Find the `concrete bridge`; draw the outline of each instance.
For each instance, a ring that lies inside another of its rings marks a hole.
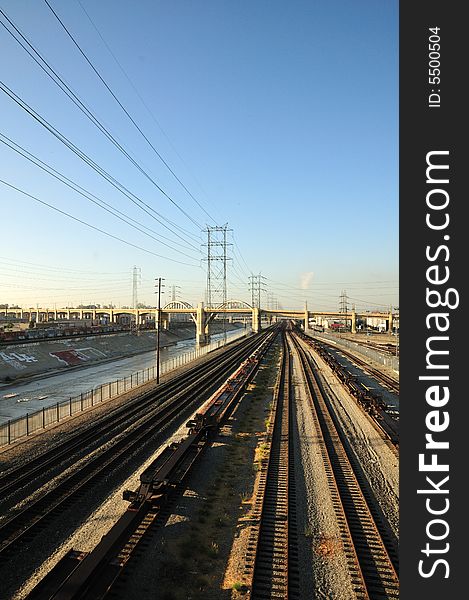
[[[311,311],[306,308],[302,310],[278,309],[260,309],[240,300],[231,300],[215,308],[205,307],[201,301],[196,308],[184,301],[171,301],[160,309],[160,321],[164,329],[168,327],[171,315],[184,314],[189,315],[196,325],[196,335],[197,343],[202,345],[208,342],[210,324],[216,317],[221,315],[232,318],[236,315],[251,318],[253,332],[258,332],[261,328],[261,318],[267,319],[269,323],[280,318],[285,318],[303,321],[305,329],[309,329],[309,320],[321,318],[346,320],[351,322],[351,330],[355,334],[357,319],[374,317],[384,320],[387,324],[387,330],[392,332],[394,319],[399,316],[392,312],[372,312],[358,313],[354,310],[346,313],[338,312]],[[0,309],[0,318],[8,317],[25,319],[38,322],[54,322],[62,320],[105,320],[110,323],[117,323],[123,316],[127,316],[138,325],[151,321],[158,322],[158,308],[154,307],[150,308],[49,308],[45,307],[27,308],[9,307]]]

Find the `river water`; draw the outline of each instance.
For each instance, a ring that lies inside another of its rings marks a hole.
[[[157,363],[155,350],[137,355],[112,361],[46,376],[0,388],[0,424],[36,411],[61,401],[77,396],[98,386],[130,375],[138,371],[152,367]],[[160,364],[194,350],[195,346],[195,339],[180,340],[177,344],[160,350]],[[238,329],[226,332],[227,341],[234,339],[247,331]],[[223,339],[224,333],[211,335],[211,343]]]

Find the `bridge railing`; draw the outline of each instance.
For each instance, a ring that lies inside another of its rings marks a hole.
[[[0,446],[11,444],[21,438],[36,433],[101,403],[105,402],[156,379],[156,365],[133,373],[129,376],[102,384],[75,397],[71,397],[67,400],[50,405],[39,410],[8,421],[0,425]],[[226,344],[249,334],[251,329],[243,329],[224,339],[217,340],[208,344],[162,362],[160,366],[160,377],[184,365],[221,347]]]

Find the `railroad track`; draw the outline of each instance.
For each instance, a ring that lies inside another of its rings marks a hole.
[[[30,459],[25,463],[1,473],[0,478],[0,498],[4,499],[34,482],[46,476],[50,479],[50,472],[59,466],[62,471],[67,463],[77,459],[77,452],[84,456],[92,447],[93,443],[104,444],[107,439],[114,437],[153,408],[161,404],[166,399],[179,391],[183,383],[187,386],[209,374],[217,364],[221,364],[222,360],[234,353],[246,340],[236,341],[224,352],[216,358],[190,368],[180,375],[160,384],[157,389],[144,393],[129,401],[125,405],[110,412],[89,425],[85,431],[81,430],[67,438],[64,442],[55,444],[47,450]]]
[[[292,420],[291,416],[293,391],[291,383],[292,363],[290,353],[283,333],[282,364],[267,432],[268,458],[262,461],[259,485],[251,519],[258,520],[258,524],[251,527],[249,538],[245,569],[245,583],[253,600],[299,598],[298,550],[297,545],[295,485],[294,480],[294,460],[291,446],[292,434]]]
[[[391,390],[395,394],[399,395],[399,382],[394,379],[380,370],[371,366],[368,362],[358,357],[354,354],[346,350],[342,347],[337,346],[333,346],[323,341],[316,341],[320,344],[338,351],[361,367],[365,368],[374,378],[381,382]]]
[[[214,393],[207,407],[192,420],[188,422],[188,435],[177,444],[170,444],[140,475],[140,488],[132,492],[125,492],[123,496],[131,502],[128,509],[101,540],[91,553],[82,553],[77,550],[70,550],[35,588],[27,595],[30,600],[83,600],[91,598],[121,598],[120,582],[148,544],[158,527],[165,523],[177,498],[185,488],[184,482],[202,451],[211,444],[219,428],[226,420],[241,397],[245,388],[257,370],[274,337],[273,331],[256,348],[222,387]]]
[[[386,443],[391,443],[395,450],[399,445],[399,414],[395,407],[384,401],[381,394],[365,385],[362,381],[343,366],[333,353],[329,351],[329,347],[334,350],[338,350],[311,338],[300,331],[296,330],[296,335],[317,352],[321,357],[325,361],[351,394],[370,416],[388,439]],[[364,369],[369,367],[363,362]],[[351,355],[351,359],[355,358]]]
[[[399,589],[397,543],[376,502],[373,498],[347,442],[331,406],[324,394],[314,372],[310,358],[296,337],[292,335],[291,339],[298,354],[309,394],[308,395],[313,418],[322,437],[320,447],[324,462],[330,490],[354,591],[357,599],[382,600],[399,599]]]
[[[112,444],[93,456],[68,475],[59,480],[54,487],[5,520],[0,527],[0,564],[10,560],[25,552],[29,544],[55,520],[57,515],[66,512],[73,506],[100,481],[122,465],[131,454],[141,451],[150,440],[168,423],[184,414],[197,402],[202,403],[270,333],[266,332],[258,337],[252,338],[238,345],[215,359],[202,369],[196,367],[178,378],[179,383],[166,389],[166,397],[171,392],[171,398],[150,411],[147,405],[128,431],[123,431]],[[70,445],[66,443],[61,446],[61,453],[66,452]],[[48,452],[44,456],[48,466],[52,458]],[[40,463],[35,462],[33,469],[40,468]],[[26,477],[27,471],[20,471],[22,477]],[[72,439],[69,444],[76,444],[78,440]],[[10,486],[8,481],[3,485]],[[151,394],[148,399],[151,403]]]

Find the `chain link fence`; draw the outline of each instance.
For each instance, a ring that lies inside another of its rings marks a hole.
[[[10,444],[23,437],[37,432],[96,405],[148,383],[156,378],[156,365],[136,372],[126,377],[100,385],[79,395],[57,403],[9,421],[0,425],[0,446]],[[208,344],[162,362],[160,366],[160,376],[164,375],[205,355],[214,350],[218,349],[226,344],[249,334],[250,330],[243,329],[233,334],[227,339],[221,339]]]

